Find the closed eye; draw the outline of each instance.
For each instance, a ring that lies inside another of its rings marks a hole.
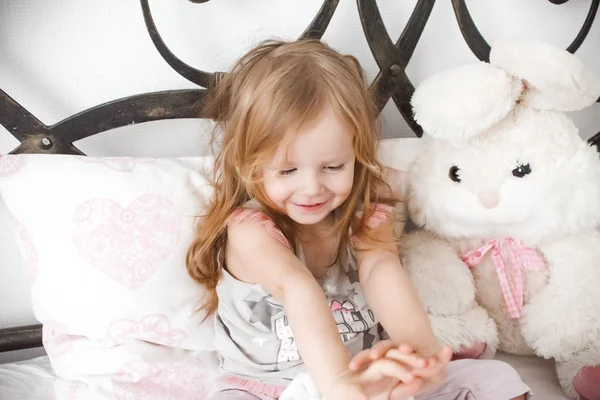
[[[278,173],[279,176],[288,176],[294,173],[297,169],[295,168],[289,168],[291,169],[281,170]]]
[[[325,167],[326,170],[332,172],[336,172],[340,171],[344,169],[344,164],[340,164],[342,165],[333,166],[329,166]]]

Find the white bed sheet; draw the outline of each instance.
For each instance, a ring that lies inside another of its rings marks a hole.
[[[28,360],[12,363],[0,364],[0,400],[51,400],[54,398],[53,393],[53,385],[57,378],[53,371],[47,356],[43,356]]]
[[[56,379],[47,356],[19,362],[6,364],[0,364],[0,400],[51,400],[55,399],[53,387]],[[533,390],[535,399],[544,400],[563,400],[567,399],[562,393],[556,379],[553,362],[533,357],[526,357],[498,354],[497,358],[507,362],[514,366],[520,374],[522,378]]]

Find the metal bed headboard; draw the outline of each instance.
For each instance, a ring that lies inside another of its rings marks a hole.
[[[77,141],[104,131],[128,125],[158,120],[186,118],[209,118],[203,114],[204,97],[222,78],[223,72],[205,72],[186,64],[170,51],[162,39],[153,20],[148,0],[140,0],[145,24],[151,39],[163,59],[180,75],[201,88],[195,89],[173,90],[147,93],[126,97],[102,104],[71,116],[53,125],[46,125],[0,89],[0,123],[21,143],[10,154],[84,154],[73,144]],[[422,135],[422,128],[414,121],[410,101],[415,88],[406,74],[406,69],[435,4],[435,0],[419,0],[398,40],[393,42],[384,25],[376,0],[356,0],[364,35],[380,70],[370,87],[380,113],[390,98],[417,137]],[[465,41],[476,57],[483,61],[489,61],[490,47],[479,31],[469,12],[464,0],[451,0],[456,19]],[[0,330],[0,352],[40,347],[42,330],[41,324]],[[299,38],[321,39],[339,4],[339,0],[324,0],[320,10]],[[589,33],[600,4],[600,0],[590,0],[590,9],[579,32],[567,49],[571,53],[577,51]],[[598,146],[600,139],[600,131],[589,140],[590,144]],[[566,4],[570,0],[547,0],[556,5]],[[188,0],[194,3],[205,3],[211,0]]]

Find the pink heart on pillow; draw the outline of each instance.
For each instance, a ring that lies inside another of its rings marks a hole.
[[[81,204],[75,211],[72,218],[72,232],[75,245],[79,252],[85,260],[131,291],[136,291],[155,273],[169,255],[177,243],[180,234],[181,216],[170,200],[158,194],[146,194],[137,198],[125,209],[113,200],[105,198],[92,199]]]
[[[25,157],[21,155],[12,155],[8,156],[0,155],[0,177],[7,177],[11,175],[16,174],[23,166],[25,162]]]
[[[188,400],[203,400],[207,398],[206,389],[208,378],[206,366],[200,361],[196,359],[179,364],[171,364],[163,365],[141,361],[133,361],[123,365],[113,379],[113,390],[116,398],[120,400],[167,400],[171,399]]]

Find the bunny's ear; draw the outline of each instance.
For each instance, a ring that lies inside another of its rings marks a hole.
[[[466,140],[484,132],[505,117],[513,108],[521,93],[523,86],[520,80],[516,79],[503,70],[482,62],[463,66],[447,71],[439,73],[422,82],[413,95],[411,102],[413,108],[415,119],[422,127],[425,133],[433,137],[453,141]]]
[[[573,111],[582,109],[590,105],[600,97],[600,79],[587,69],[581,60],[569,52],[544,43],[522,38],[503,39],[493,45],[490,57],[490,63],[525,81],[527,88],[522,97],[521,101],[523,105],[536,109],[543,110]]]

